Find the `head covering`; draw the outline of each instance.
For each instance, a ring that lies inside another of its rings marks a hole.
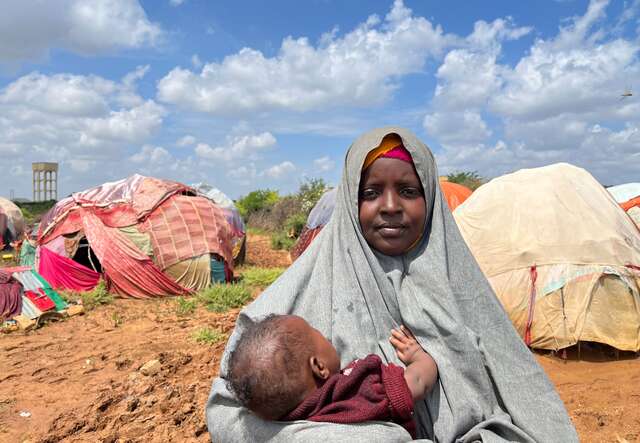
[[[378,147],[370,151],[366,157],[362,169],[363,170],[367,169],[373,162],[379,158],[394,158],[402,160],[409,163],[412,163],[412,159],[410,154],[402,144],[401,138],[396,134],[392,133],[385,136],[382,140]]]
[[[563,404],[546,376],[517,334],[461,236],[441,192],[433,154],[410,131],[396,127],[385,127],[368,132],[354,142],[347,153],[342,180],[337,191],[336,206],[331,220],[304,254],[273,284],[240,314],[221,365],[221,375],[225,374],[227,357],[249,318],[260,318],[270,313],[300,315],[332,341],[339,353],[343,365],[373,352],[386,362],[401,364],[388,340],[391,328],[403,324],[411,329],[421,345],[436,361],[439,371],[439,382],[425,400],[415,404],[415,415],[418,437],[439,441],[579,441]],[[358,189],[365,158],[390,133],[398,134],[411,156],[424,190],[427,210],[424,236],[418,245],[403,256],[389,257],[372,250],[363,237],[358,218]],[[301,422],[287,424],[263,422],[238,406],[221,378],[214,382],[207,408],[208,429],[215,441],[267,440],[271,441],[312,440],[343,441],[408,441],[409,436],[393,424],[370,423],[365,426]]]

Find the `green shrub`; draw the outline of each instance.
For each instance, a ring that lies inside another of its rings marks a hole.
[[[241,215],[246,218],[252,214],[258,211],[271,208],[280,198],[277,191],[266,189],[264,190],[256,190],[237,200],[235,203]]]
[[[303,213],[294,214],[287,218],[284,225],[285,231],[290,237],[298,238],[306,225],[307,220],[307,216]]]
[[[278,268],[246,267],[241,273],[243,279],[243,283],[252,287],[264,288],[270,285],[284,272],[285,268]]]
[[[95,308],[101,305],[113,303],[113,297],[109,294],[105,284],[104,280],[100,279],[100,280],[94,289],[90,291],[82,292],[78,293],[82,301],[85,310],[90,310]]]
[[[199,292],[196,296],[199,302],[205,306],[208,310],[216,312],[225,312],[230,309],[240,307],[247,303],[251,298],[251,294],[248,288],[243,284],[215,284]]]
[[[228,337],[219,329],[213,329],[205,327],[199,329],[192,334],[193,339],[197,342],[202,344],[213,345],[225,341]]]
[[[476,172],[478,171],[466,171],[462,172],[455,172],[447,175],[447,180],[450,182],[460,184],[472,190],[475,190],[485,182],[485,179]]]
[[[87,311],[91,310],[101,305],[113,303],[113,296],[108,293],[104,280],[100,279],[100,280],[94,289],[90,291],[56,290],[56,292],[68,303],[74,303],[81,301],[82,304]]]
[[[187,316],[192,314],[196,310],[197,304],[197,300],[194,298],[190,298],[188,299],[184,297],[178,297],[176,300],[177,303],[176,308],[176,312],[178,316]]]
[[[13,202],[21,209],[24,218],[27,224],[30,225],[40,220],[43,215],[57,203],[56,200],[47,200],[49,201],[35,202]]]
[[[271,248],[278,250],[290,250],[294,245],[296,241],[295,238],[290,238],[286,232],[277,232],[271,235]]]

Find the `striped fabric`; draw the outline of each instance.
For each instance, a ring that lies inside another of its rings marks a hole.
[[[164,269],[183,260],[209,253],[219,254],[231,267],[233,262],[231,247],[231,230],[222,210],[204,197],[198,197],[177,195],[161,204],[140,227],[141,231],[146,232],[150,235],[154,251],[154,259],[159,268]]]

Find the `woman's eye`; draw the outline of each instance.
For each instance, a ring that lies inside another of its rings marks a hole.
[[[401,189],[400,194],[405,197],[410,198],[414,198],[419,197],[422,195],[421,190],[417,188],[408,187],[406,188]]]
[[[361,199],[368,200],[372,200],[378,197],[378,193],[376,190],[372,189],[365,189],[363,190],[362,190],[360,195]]]

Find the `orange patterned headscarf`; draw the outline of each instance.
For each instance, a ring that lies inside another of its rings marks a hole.
[[[385,136],[378,147],[369,152],[365,159],[362,170],[366,169],[376,160],[381,157],[388,158],[386,157],[399,159],[412,164],[412,159],[410,154],[402,144],[402,139],[396,134],[392,133]]]

